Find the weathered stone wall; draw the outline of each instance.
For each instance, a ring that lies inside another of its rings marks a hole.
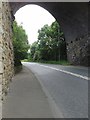
[[[0,20],[0,85],[2,85],[2,98],[7,92],[9,83],[12,77],[14,72],[13,59],[13,53],[12,38],[12,21],[11,10],[8,2],[6,3],[7,2],[3,3],[2,4],[0,8],[1,19]]]
[[[88,35],[83,36],[85,35],[81,36],[77,38],[74,40],[68,42],[67,45],[67,49],[68,59],[70,62],[71,63],[75,65],[84,65],[82,66],[86,65],[84,66],[89,66],[89,62],[88,59],[89,55],[89,51],[88,47],[89,49]]]
[[[2,116],[2,103],[1,99],[2,95],[2,75],[3,71],[2,66],[2,32],[1,34],[2,30],[2,13],[1,12],[2,4],[0,0],[0,120]]]

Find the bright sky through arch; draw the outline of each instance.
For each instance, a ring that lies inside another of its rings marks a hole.
[[[55,19],[48,11],[41,7],[37,5],[27,5],[23,7],[18,10],[15,15],[15,18],[19,26],[21,23],[24,29],[25,29],[28,36],[28,40],[31,45],[35,40],[36,42],[38,35],[37,31],[38,33],[38,29],[39,29],[45,25],[46,24],[51,25],[53,21],[54,23]]]

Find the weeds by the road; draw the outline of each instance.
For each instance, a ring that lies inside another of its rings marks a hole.
[[[48,64],[53,64],[66,65],[70,65],[70,63],[69,62],[64,60],[58,61],[43,61],[45,60],[39,61],[34,61],[26,59],[21,62],[35,62]]]
[[[19,73],[22,69],[22,65],[18,66],[15,66],[14,68],[15,74]]]
[[[40,63],[53,64],[65,65],[69,65],[71,64],[67,61],[63,60],[59,61],[40,61]]]

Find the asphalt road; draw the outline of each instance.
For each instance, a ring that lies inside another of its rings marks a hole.
[[[65,119],[66,118],[88,118],[88,69],[87,67],[71,66],[66,66],[56,65],[33,63],[23,63],[23,65],[29,68],[35,75],[44,88],[44,91],[48,92],[48,95],[50,95],[62,113]]]

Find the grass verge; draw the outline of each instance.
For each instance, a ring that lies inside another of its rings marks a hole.
[[[35,62],[48,64],[56,64],[63,65],[68,66],[66,65],[71,65],[68,61],[64,60],[58,61],[43,61],[45,60],[38,61],[34,61],[26,59],[21,62]]]
[[[71,64],[67,61],[64,60],[60,61],[39,61],[39,63],[43,63],[50,64],[54,64],[65,65],[69,65]]]

